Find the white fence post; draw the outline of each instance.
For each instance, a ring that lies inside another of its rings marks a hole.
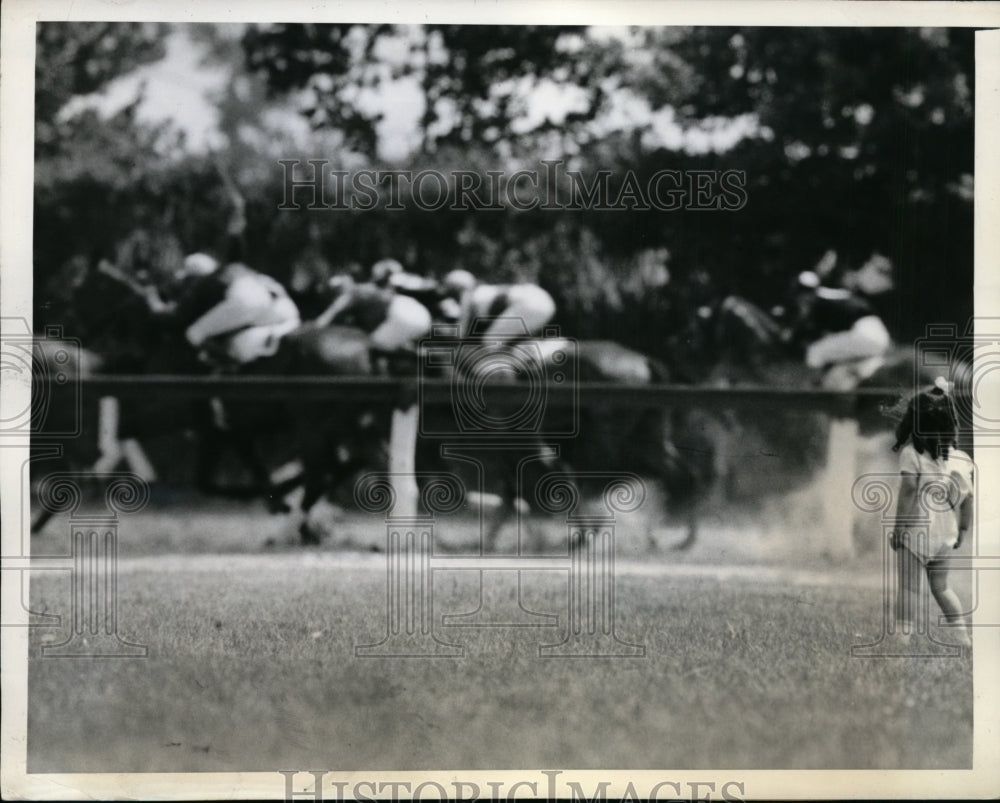
[[[390,514],[393,518],[414,518],[417,514],[417,503],[418,491],[415,474],[415,454],[416,450],[419,406],[415,401],[407,407],[393,409],[389,449],[389,467],[395,502]]]
[[[824,480],[821,484],[823,520],[817,530],[817,535],[825,540],[819,550],[835,559],[849,558],[854,556],[853,529],[855,508],[852,502],[852,490],[856,475],[856,460],[858,445],[858,423],[855,417],[841,417],[835,414],[830,420],[827,455]]]

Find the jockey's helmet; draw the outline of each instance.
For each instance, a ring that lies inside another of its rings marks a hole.
[[[353,289],[356,283],[350,275],[346,274],[339,274],[329,278],[327,282],[327,286],[335,295],[339,295]]]
[[[805,288],[811,289],[815,289],[819,287],[821,283],[820,277],[813,271],[804,271],[799,274],[798,279],[799,285]]]
[[[478,283],[473,274],[466,270],[462,269],[451,270],[445,277],[442,284],[446,292],[453,295],[459,295],[466,291],[474,288]]]
[[[378,285],[386,285],[394,274],[400,274],[404,272],[403,266],[396,259],[381,259],[372,266],[371,273],[371,281]]]
[[[885,256],[876,252],[858,269],[849,273],[845,278],[845,284],[868,295],[873,296],[888,292],[894,288],[892,262]]]
[[[188,255],[184,260],[182,268],[178,273],[180,277],[199,276],[206,276],[212,274],[219,268],[220,264],[216,259],[209,255],[204,253],[199,252]]]

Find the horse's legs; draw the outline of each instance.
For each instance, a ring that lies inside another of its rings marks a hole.
[[[265,465],[256,443],[252,438],[230,435],[229,441],[236,454],[249,472],[255,488],[264,493],[268,493],[271,488],[270,474]]]
[[[314,459],[304,459],[304,490],[300,506],[300,512],[302,516],[299,531],[303,544],[319,544],[322,536],[309,525],[309,514],[311,510],[323,494],[324,483],[326,478],[325,466]]]
[[[299,483],[298,476],[282,483],[273,483],[269,472],[260,453],[257,442],[253,438],[247,437],[241,437],[237,434],[230,434],[229,442],[244,465],[250,472],[253,484],[254,490],[265,497],[269,512],[274,513],[289,513],[292,509],[283,498],[285,494]]]
[[[513,509],[512,503],[505,498],[492,516],[485,523],[486,529],[483,535],[483,549],[485,553],[494,553],[496,550],[496,542],[500,532],[510,517],[510,513]]]
[[[215,476],[224,450],[231,440],[229,432],[224,421],[221,403],[218,399],[211,399],[206,402],[195,402],[193,409],[193,413],[197,434],[197,446],[195,476],[196,489],[205,494],[212,495],[219,493],[221,489],[215,482]]]
[[[113,471],[123,460],[129,470],[147,483],[157,482],[156,470],[138,440],[133,437],[122,437],[121,432],[122,409],[119,400],[115,397],[101,397],[99,404],[98,441],[100,456],[92,469],[96,473],[105,473]],[[126,409],[135,417],[135,406]]]
[[[283,497],[295,489],[304,485],[305,481],[305,472],[299,469],[294,475],[282,480],[278,482],[272,482],[267,491],[269,506],[269,511],[276,513],[286,513],[292,510]]]
[[[515,509],[515,496],[512,488],[506,484],[500,494],[500,504],[493,515],[484,522],[486,530],[483,534],[482,546],[485,553],[491,554],[496,552],[496,545],[499,534],[510,518]]]
[[[352,469],[353,461],[340,461],[337,457],[336,443],[338,439],[329,434],[317,441],[314,433],[312,442],[304,448],[302,454],[303,470],[302,477],[304,490],[300,505],[300,511],[302,515],[299,531],[304,544],[318,544],[322,536],[309,525],[309,513],[323,495],[327,487],[336,487]]]
[[[536,553],[541,553],[545,546],[545,537],[544,530],[536,525],[535,519],[531,514],[530,510],[522,511],[521,521],[523,525],[523,530],[531,547],[531,550]]]
[[[156,471],[141,445],[135,438],[127,438],[121,442],[122,452],[127,464],[134,474],[149,483],[154,483],[157,479]]]
[[[32,534],[36,534],[42,530],[54,514],[50,511],[46,509],[42,509],[31,523],[30,532]]]
[[[671,551],[685,551],[689,549],[696,543],[698,535],[698,514],[696,505],[691,505],[688,510],[687,523],[687,533],[684,539],[671,547]]]
[[[195,473],[195,486],[201,492],[207,494],[217,493],[218,489],[214,481],[214,475],[219,463],[223,444],[222,432],[210,427],[199,433],[197,449]]]
[[[367,465],[363,459],[353,458],[343,461],[337,460],[329,462],[319,467],[319,470],[312,471],[307,467],[304,472],[305,488],[301,504],[303,519],[300,525],[300,533],[304,544],[315,544],[320,542],[321,536],[310,527],[308,520],[309,512],[326,490],[339,488],[345,481]]]
[[[99,400],[98,441],[99,457],[91,469],[92,473],[110,473],[124,457],[122,444],[119,438],[120,404],[117,397],[105,396]]]
[[[287,513],[292,510],[283,498],[299,481],[272,484],[270,473],[262,456],[257,442],[250,434],[246,425],[235,429],[229,423],[229,412],[218,399],[211,399],[209,404],[196,407],[196,420],[198,424],[198,444],[196,468],[196,487],[202,492],[208,494],[218,494],[223,490],[215,481],[215,475],[222,455],[226,449],[232,449],[251,476],[250,495],[265,497],[270,513]],[[237,495],[235,491],[229,490],[230,495]]]
[[[301,502],[303,518],[299,531],[304,543],[317,543],[319,538],[309,525],[308,514],[327,488],[337,488],[364,467],[384,466],[383,442],[378,424],[379,414],[374,410],[375,423],[363,421],[367,416],[358,416],[356,407],[352,405],[341,409],[322,408],[320,412],[301,416],[303,422],[318,420],[323,415],[331,424],[319,434],[313,426],[300,430],[298,441],[301,446],[300,454],[303,466],[304,493]]]

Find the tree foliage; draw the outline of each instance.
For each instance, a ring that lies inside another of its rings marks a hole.
[[[34,313],[36,326],[61,323],[69,333],[86,337],[89,345],[114,347],[118,317],[106,282],[93,280],[98,260],[109,259],[145,278],[173,271],[198,224],[214,228],[222,224],[218,212],[213,212],[212,196],[217,181],[205,159],[185,156],[182,137],[168,125],[148,125],[137,119],[142,93],[109,115],[82,101],[138,68],[163,58],[168,25],[143,23],[87,23],[39,22],[36,35],[34,249],[35,274]]]
[[[72,121],[59,120],[59,114],[72,98],[97,92],[117,77],[145,64],[159,60],[164,54],[163,36],[166,26],[154,23],[126,23],[81,22],[77,23],[38,23],[36,37],[35,90],[36,146],[44,152],[72,139]]]
[[[165,271],[187,250],[211,250],[223,235],[231,201],[222,173],[235,183],[247,202],[247,247],[259,267],[298,287],[343,269],[361,271],[380,257],[393,256],[433,276],[463,266],[490,280],[537,280],[557,297],[560,322],[569,335],[616,338],[663,357],[683,343],[697,309],[735,291],[767,306],[783,302],[790,282],[832,247],[848,266],[881,249],[896,263],[898,288],[882,312],[897,338],[911,338],[933,321],[962,321],[972,313],[973,36],[971,30],[899,28],[641,28],[610,32],[567,26],[248,25],[235,35],[198,29],[215,68],[232,76],[217,102],[221,145],[215,154],[190,152],[176,132],[140,123],[134,103],[105,118],[73,101],[162,56],[167,28],[147,25],[41,23],[38,29],[35,234],[37,303],[67,310],[65,272],[105,256],[134,271]],[[374,210],[278,210],[284,186],[277,158],[326,158],[331,169],[400,167],[385,157],[379,96],[403,84],[419,95],[418,135],[403,168],[472,171],[486,181],[488,171],[541,170],[540,159],[560,159],[589,180],[601,170],[610,170],[612,194],[632,175],[641,188],[659,171],[740,170],[746,177],[746,205],[737,211],[627,211],[602,209],[425,211],[404,196],[402,211],[387,210],[385,186]],[[294,141],[279,121],[297,113],[314,133]]]
[[[296,92],[303,94],[302,112],[314,128],[336,128],[342,132],[348,146],[364,154],[373,155],[376,149],[378,114],[364,110],[357,102],[359,90],[378,86],[380,79],[373,51],[377,40],[389,30],[388,26],[307,23],[305,24],[250,25],[242,38],[249,70],[263,74],[273,94]]]
[[[893,307],[885,310],[900,334],[909,337],[922,333],[923,321],[971,317],[974,54],[972,30],[897,28],[850,29],[812,28],[794,30],[759,28],[696,28],[674,45],[676,54],[699,67],[689,93],[678,105],[689,122],[720,115],[754,114],[759,133],[736,151],[754,165],[749,192],[755,211],[748,219],[772,244],[772,253],[759,253],[760,262],[782,257],[802,266],[830,246],[855,265],[874,249],[889,253],[897,264],[899,285]],[[942,314],[940,302],[945,301],[950,312]]]

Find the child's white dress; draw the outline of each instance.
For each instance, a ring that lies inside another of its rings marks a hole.
[[[974,477],[972,459],[961,450],[951,449],[947,459],[933,459],[928,452],[918,453],[912,444],[907,444],[900,453],[900,472],[917,476],[917,504],[915,515],[927,518],[927,523],[914,522],[906,527],[902,535],[903,544],[923,562],[947,554],[953,549],[957,539],[960,504],[972,493]]]

